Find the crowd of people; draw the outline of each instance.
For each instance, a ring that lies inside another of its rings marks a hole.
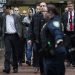
[[[16,7],[12,8],[11,5],[6,5],[6,7],[3,13],[1,14],[0,19],[0,35],[3,39],[4,40],[4,44],[5,48],[4,48],[5,53],[4,58],[5,56],[3,72],[9,74],[11,70],[11,66],[9,65],[12,65],[13,69],[13,73],[17,73],[18,71],[19,66],[22,66],[22,63],[25,63],[29,66],[33,66],[34,70],[34,72],[38,72],[40,69],[40,75],[65,75],[65,60],[67,63],[66,67],[67,66],[68,68],[71,64],[74,68],[75,66],[75,18],[74,3],[72,0],[68,0],[65,9],[64,13],[60,15],[58,11],[56,6],[52,4],[47,4],[44,2],[37,3],[35,9],[30,7],[29,6],[28,10],[24,10],[22,14],[21,15],[18,7]]]

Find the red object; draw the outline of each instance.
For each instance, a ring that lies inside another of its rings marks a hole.
[[[70,31],[74,30],[73,29],[72,18],[72,12],[70,12],[70,18],[69,22],[70,26]]]

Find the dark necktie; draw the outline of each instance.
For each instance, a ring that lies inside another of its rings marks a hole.
[[[69,21],[70,27],[70,31],[74,30],[73,29],[72,17],[72,12],[70,12],[70,17]]]

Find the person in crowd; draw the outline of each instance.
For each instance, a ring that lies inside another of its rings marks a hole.
[[[14,7],[13,11],[14,9],[14,14],[19,15],[20,15],[20,12],[18,7]]]
[[[23,41],[24,41],[22,36],[21,35],[20,42],[20,47],[18,51],[18,62],[19,66],[22,66],[22,61],[24,61],[23,56],[24,49],[24,45]],[[19,20],[20,20],[20,26],[23,32],[23,29],[22,22],[22,18],[18,7],[14,7],[13,12],[13,14],[17,15]],[[22,35],[23,33],[22,31]]]
[[[68,7],[66,7],[65,10],[66,13],[68,11]]]
[[[18,72],[18,57],[19,43],[19,38],[21,37],[21,33],[20,20],[19,20],[17,15],[11,13],[11,7],[12,6],[8,5],[7,4],[5,14],[2,16],[3,18],[2,32],[2,34],[3,32],[2,37],[4,37],[5,50],[5,54],[4,67],[3,72],[8,73],[10,73],[11,68],[10,65],[11,52],[12,52],[13,66],[12,64],[13,68],[13,72],[16,73]]]
[[[55,6],[51,4],[50,3],[47,7],[47,10],[44,17],[45,17],[46,21],[46,22],[41,29],[40,35],[41,39],[41,44],[42,46],[41,53],[43,56],[43,64],[44,66],[43,65],[44,71],[44,75],[65,75],[65,67],[64,63],[66,51],[64,46],[63,37],[64,36],[62,32],[60,23],[60,19],[59,15]]]
[[[32,65],[34,69],[34,72],[38,72],[39,69],[38,67],[39,67],[38,56],[37,55],[38,55],[38,51],[35,50],[39,49],[39,46],[34,41],[34,40],[31,41],[33,42],[33,61],[32,61]],[[33,20],[33,18],[35,19],[35,17],[38,18],[40,12],[40,4],[39,3],[36,5],[36,9],[35,10],[36,13],[34,14],[34,16],[32,17],[32,20]],[[31,21],[31,26],[33,23],[32,22],[34,22],[35,21],[35,23],[34,24],[36,24],[36,26],[38,25],[37,25],[35,20],[34,21]],[[35,29],[40,27],[35,27]],[[37,30],[34,30],[37,31]],[[38,19],[37,19],[38,20]],[[30,33],[31,33],[31,32]]]
[[[35,11],[36,13],[40,12],[40,5],[38,4],[37,3]]]
[[[23,28],[24,30],[23,26],[24,26],[23,20],[28,14],[26,10],[23,10],[22,14],[21,15],[22,28],[22,38],[21,42],[22,48],[21,47],[22,51],[22,63],[25,63],[25,41],[23,31],[24,31]]]
[[[25,19],[23,18],[27,16],[27,11],[25,10],[24,9],[21,15],[22,20]]]
[[[5,11],[6,7],[4,6],[3,5],[3,10],[4,11],[0,12],[0,36],[2,36],[2,23],[3,25],[2,19],[3,21],[2,17],[5,13]]]
[[[31,25],[31,22],[33,14],[33,10],[34,9],[30,8],[28,10],[28,15],[24,18],[22,22],[23,22],[23,34],[25,42],[23,43],[25,43],[25,47],[26,59],[26,65],[27,63],[30,67],[31,63],[32,51],[32,43],[28,43],[29,30],[29,26]]]
[[[2,26],[2,16],[3,12],[0,12],[0,38],[2,34],[1,28]]]
[[[2,22],[1,24],[2,20],[0,15],[0,38],[2,34],[1,29],[1,28]]]
[[[75,67],[75,35],[74,37],[75,33],[75,15],[74,6],[74,2],[72,0],[68,0],[67,2],[67,6],[68,10],[67,12],[63,13],[61,20],[62,23],[64,28],[65,40],[65,44],[67,52],[67,66],[70,66],[72,64],[73,67]]]
[[[0,15],[0,38],[2,34],[1,28],[2,24],[2,19]]]
[[[40,10],[40,11],[35,14],[32,18],[31,24],[29,28],[30,28],[29,31],[29,38],[27,39],[29,39],[28,43],[31,43],[32,41],[33,45],[33,62],[34,72],[38,72],[38,68],[40,67],[40,74],[43,75],[43,62],[42,57],[39,53],[39,51],[41,47],[40,36],[40,32],[41,28],[45,22],[44,18],[44,14],[46,10],[47,9],[46,4],[45,2],[41,2],[40,4],[39,2]],[[38,5],[37,3],[36,8]]]

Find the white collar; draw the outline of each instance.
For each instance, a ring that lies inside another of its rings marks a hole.
[[[72,16],[74,16],[74,10],[72,10]],[[68,13],[70,14],[70,10]]]

